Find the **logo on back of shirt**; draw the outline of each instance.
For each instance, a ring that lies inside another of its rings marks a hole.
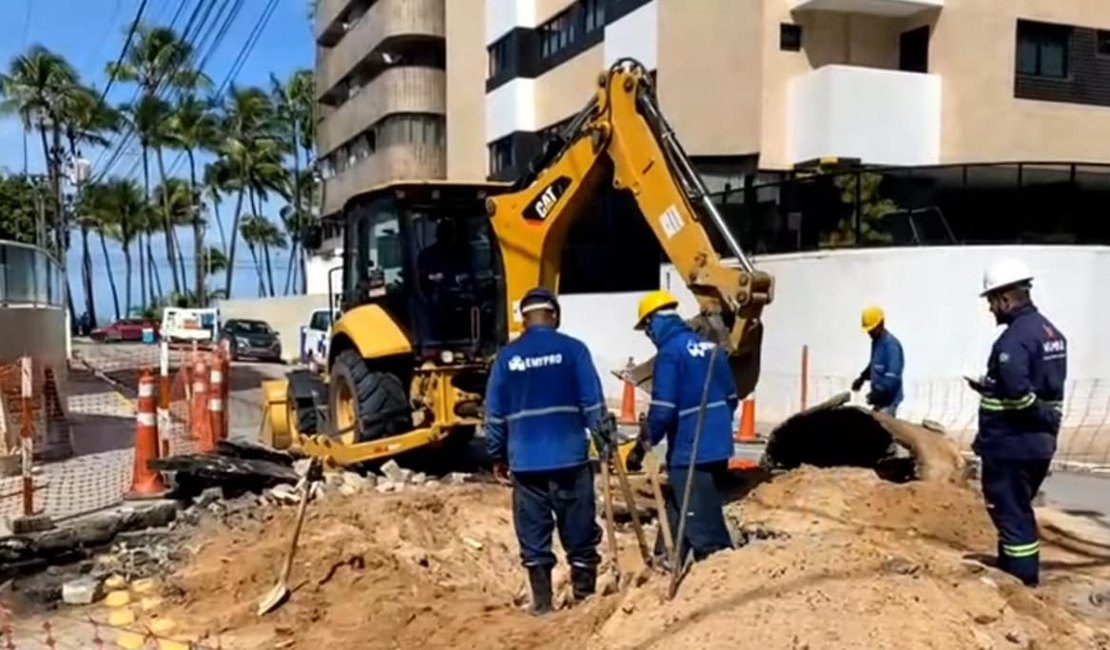
[[[524,357],[517,355],[510,358],[507,364],[509,371],[519,372],[537,368],[549,367],[562,364],[563,357],[561,353],[531,357]]]
[[[706,342],[690,341],[685,348],[691,357],[703,357],[717,345],[711,342]]]

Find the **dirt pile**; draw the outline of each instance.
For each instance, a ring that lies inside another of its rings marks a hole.
[[[763,484],[728,508],[731,519],[757,541],[737,550],[718,554],[691,570],[673,603],[664,602],[665,577],[535,620],[522,612],[526,591],[513,534],[508,491],[492,485],[470,485],[396,494],[325,500],[311,506],[291,582],[295,593],[286,605],[261,621],[253,613],[258,598],[273,584],[292,516],[291,508],[268,521],[246,521],[231,529],[214,530],[202,540],[193,564],[169,581],[167,592],[177,603],[173,618],[195,623],[195,631],[218,635],[223,648],[593,648],[934,648],[980,650],[995,648],[1107,648],[1097,615],[1072,615],[1068,610],[1094,579],[1054,567],[1045,588],[1031,593],[1003,574],[962,558],[967,552],[993,549],[994,536],[977,493],[956,483],[889,483],[869,469],[803,467]],[[622,552],[634,553],[635,542],[627,533],[621,535]]]

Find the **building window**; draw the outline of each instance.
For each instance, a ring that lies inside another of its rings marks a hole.
[[[801,50],[802,40],[802,27],[796,24],[782,23],[780,26],[780,50],[797,52]]]
[[[1067,78],[1069,71],[1069,45],[1072,32],[1072,27],[1019,20],[1017,30],[1016,70],[1017,74],[1060,79]]]
[[[509,52],[510,40],[508,37],[503,37],[488,47],[488,78],[494,78],[504,71],[509,63],[510,51]]]
[[[1097,47],[1097,53],[1101,56],[1110,56],[1110,31],[1104,30],[1098,30],[1096,35]]]
[[[572,5],[570,9],[565,10],[558,15],[539,27],[540,49],[541,58],[551,57],[569,48],[578,38]]]
[[[605,0],[582,0],[582,9],[584,16],[585,33],[590,33],[605,26]]]
[[[489,154],[490,174],[495,175],[513,166],[514,160],[511,136],[506,136],[488,145]]]

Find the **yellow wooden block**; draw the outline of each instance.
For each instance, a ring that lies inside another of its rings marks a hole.
[[[142,611],[147,612],[153,611],[161,607],[164,601],[160,597],[154,596],[149,596],[141,599],[141,600],[139,605]]]
[[[103,582],[105,590],[111,591],[125,589],[127,584],[123,577],[118,575],[111,575]]]
[[[154,592],[157,586],[155,580],[148,578],[144,578],[133,582],[131,586],[132,591],[137,594],[148,594]]]
[[[190,643],[182,641],[163,639],[159,639],[158,644],[159,650],[190,650],[191,648]]]
[[[167,618],[159,618],[152,622],[149,627],[152,632],[157,635],[164,636],[170,634],[176,627],[176,623],[174,620]]]
[[[126,650],[139,650],[145,646],[145,639],[143,635],[131,632],[120,632],[117,637],[116,642],[117,646]]]
[[[113,608],[123,607],[130,604],[131,600],[129,592],[125,590],[118,590],[108,593],[103,603],[108,607]]]
[[[124,627],[133,624],[135,621],[135,615],[133,611],[127,608],[122,608],[111,611],[108,621],[108,625],[112,627]]]

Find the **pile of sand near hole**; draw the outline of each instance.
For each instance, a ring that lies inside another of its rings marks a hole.
[[[348,499],[330,499],[310,504],[290,582],[293,593],[287,604],[260,620],[255,613],[258,599],[274,584],[292,525],[292,507],[268,524],[217,531],[204,538],[193,562],[168,581],[167,593],[177,603],[169,615],[190,624],[189,633],[219,639],[223,648],[404,648],[580,648],[616,604],[602,600],[539,620],[529,616],[519,606],[526,603],[525,575],[520,566],[512,525],[509,490],[492,486],[461,486],[395,495],[365,495]],[[565,586],[565,565],[560,563],[555,582]]]
[[[1062,599],[1026,589],[1006,575],[963,559],[967,550],[993,550],[994,536],[979,496],[969,487],[946,483],[890,484],[866,469],[804,467],[759,486],[743,502],[728,505],[729,515],[750,528],[765,528],[783,536],[715,555],[691,570],[673,603],[662,601],[663,585],[656,582],[632,593],[589,644],[590,649],[629,648],[933,648],[979,650],[990,648],[1093,648],[1107,638],[1103,630],[1069,613]]]

